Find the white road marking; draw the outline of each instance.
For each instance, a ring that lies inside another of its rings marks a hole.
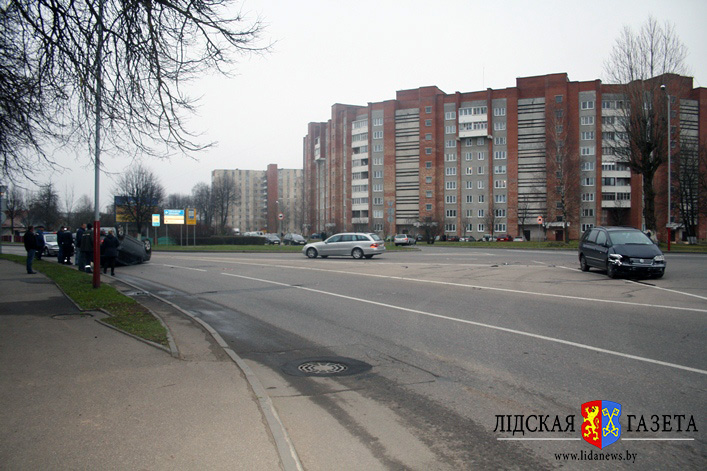
[[[625,301],[580,297],[576,296],[546,293],[542,293],[504,288],[431,280],[427,280],[396,276],[365,273],[357,273],[348,271],[324,269],[312,267],[302,267],[283,265],[268,264],[267,267],[276,268],[286,268],[296,270],[319,271],[329,273],[363,276],[371,278],[380,278],[428,284],[432,284],[465,288],[503,292],[528,296],[556,298],[599,303],[623,305],[634,307],[650,308],[707,313],[707,309],[692,308],[675,306],[652,304],[638,303]],[[224,263],[247,265],[263,267],[263,263],[257,263],[235,260],[217,260],[206,258],[191,258],[191,260],[210,261],[216,261]]]
[[[203,269],[202,269],[187,267],[178,266],[165,264],[152,264],[154,265],[165,266],[165,267],[182,269],[189,270],[197,271],[202,272],[207,272],[207,270]]]
[[[707,374],[707,371],[699,369],[662,361],[638,356],[601,348],[579,343],[518,330],[457,318],[389,304],[340,294],[326,291],[246,276],[227,273],[222,273],[222,275],[244,279],[316,293],[339,298],[373,305],[395,310],[403,311],[439,319],[480,327],[561,344],[592,351],[625,358],[668,367],[701,374]]]

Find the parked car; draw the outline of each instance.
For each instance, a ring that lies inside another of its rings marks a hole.
[[[514,240],[512,241],[517,242],[523,242],[526,240],[522,237],[516,237],[512,239]]]
[[[507,234],[496,238],[496,241],[499,242],[512,242],[514,238],[510,235]]]
[[[474,242],[477,240],[472,236],[463,236],[458,240],[461,242]]]
[[[267,233],[263,235],[265,241],[264,245],[280,245],[281,243],[281,239],[275,234],[271,233]]]
[[[376,255],[383,253],[386,250],[384,241],[375,233],[340,233],[332,236],[324,241],[309,243],[303,247],[302,253],[309,258],[315,258],[319,256],[326,258],[329,256],[350,256],[356,259],[366,258],[369,259]]]
[[[57,238],[57,232],[44,232],[43,234],[45,243],[43,255],[50,256],[54,256],[58,255],[59,248]]]
[[[453,236],[447,236],[447,238],[446,240],[450,242],[458,242],[460,241],[460,237],[455,235],[451,235]]]
[[[285,245],[306,245],[306,241],[304,237],[300,234],[288,233],[283,237],[282,242]]]
[[[417,241],[413,237],[406,234],[396,234],[393,239],[393,243],[397,246],[402,245],[415,245]]]
[[[115,264],[123,266],[138,264],[151,260],[151,243],[149,237],[141,240],[129,235],[124,232],[123,227],[101,227],[101,234],[107,234],[111,229],[121,243],[118,249],[118,256]]]
[[[642,231],[629,227],[595,227],[585,232],[580,241],[578,249],[578,254],[581,270],[586,271],[593,267],[605,270],[610,278],[615,278],[621,274],[660,277],[664,275],[666,267],[665,257],[658,247]]]

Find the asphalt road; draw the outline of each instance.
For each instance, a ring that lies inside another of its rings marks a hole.
[[[704,469],[706,465],[707,390],[707,256],[668,254],[668,271],[662,280],[611,280],[601,271],[580,272],[574,252],[456,249],[422,246],[420,251],[391,252],[371,260],[308,259],[298,254],[154,254],[151,263],[118,269],[119,276],[175,302],[210,324],[250,365],[268,391],[306,469],[543,469],[557,467],[581,468]],[[581,440],[581,404],[597,399],[621,403],[621,440],[601,450]],[[349,359],[365,362],[372,368],[349,376],[294,376],[302,363],[322,369],[355,366]],[[539,417],[546,417],[545,431],[539,432]],[[566,416],[574,416],[573,428],[567,428]],[[520,415],[525,433],[515,430]]]

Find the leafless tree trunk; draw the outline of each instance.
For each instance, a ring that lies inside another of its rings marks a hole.
[[[683,141],[679,151],[676,155],[675,167],[678,171],[674,175],[674,183],[677,190],[678,206],[680,217],[690,243],[696,242],[699,218],[707,215],[705,204],[707,204],[707,176],[705,172],[707,168],[707,143],[698,146],[697,142]]]
[[[622,135],[614,151],[633,171],[643,178],[643,213],[646,227],[653,232],[657,233],[657,223],[655,213],[655,191],[653,183],[657,170],[667,159],[667,139],[670,126],[666,114],[666,96],[661,90],[661,84],[670,87],[670,74],[685,74],[687,50],[671,24],[660,25],[655,18],[650,17],[637,33],[627,26],[616,41],[611,54],[605,65],[608,82],[618,84],[624,99],[616,129]]]
[[[224,175],[219,175],[213,180],[211,190],[214,212],[214,216],[218,219],[218,223],[221,233],[225,233],[229,216],[233,207],[238,204],[239,194],[234,181],[228,178]]]
[[[577,224],[579,215],[580,199],[580,174],[581,162],[579,154],[578,138],[579,130],[575,129],[567,117],[567,113],[552,113],[552,118],[548,127],[546,142],[548,213],[548,222],[562,222],[564,242],[569,242],[569,225],[573,222]]]
[[[156,175],[146,167],[140,164],[133,167],[118,180],[117,186],[113,190],[114,194],[123,197],[120,209],[116,208],[116,212],[122,211],[129,221],[136,224],[136,229],[138,234],[142,234],[142,230],[151,220],[152,214],[157,210],[163,199],[164,195],[164,190]]]
[[[210,228],[212,226],[213,214],[213,202],[211,186],[205,183],[199,183],[192,188],[192,196],[199,220],[206,226]]]

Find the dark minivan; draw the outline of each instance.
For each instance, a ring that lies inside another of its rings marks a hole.
[[[642,232],[636,229],[628,227],[596,227],[588,230],[584,233],[580,241],[578,251],[579,260],[582,271],[588,271],[590,267],[606,270],[608,277],[614,278],[621,274],[640,276],[652,276],[658,279],[664,275],[666,264],[664,255],[657,246]]]

